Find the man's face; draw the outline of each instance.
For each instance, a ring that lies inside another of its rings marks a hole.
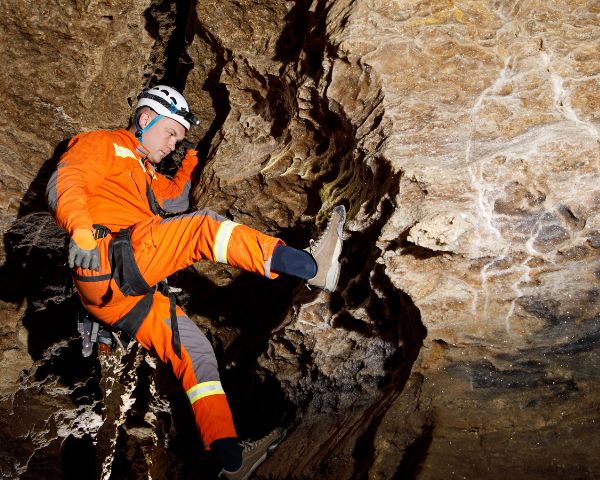
[[[156,123],[152,125],[148,131],[143,134],[143,144],[150,152],[147,159],[154,164],[159,163],[176,148],[176,144],[184,138],[186,131],[182,125],[173,119],[166,117],[162,117]],[[145,112],[140,115],[139,122],[143,129],[157,114],[153,112]]]

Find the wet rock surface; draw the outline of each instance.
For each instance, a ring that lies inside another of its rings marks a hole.
[[[41,2],[11,1],[1,4],[0,57],[8,67],[1,71],[0,220],[3,235],[0,334],[0,471],[7,478],[214,478],[219,470],[211,454],[202,452],[185,399],[165,367],[133,345],[113,359],[80,358],[72,299],[58,268],[65,239],[45,210],[42,190],[68,138],[79,131],[124,125],[139,88],[161,80],[183,90],[203,122],[191,136],[205,159],[194,192],[195,204],[278,236],[298,248],[319,235],[333,206],[343,202],[349,213],[339,289],[332,294],[309,290],[294,279],[265,280],[224,267],[200,263],[171,279],[184,290],[179,300],[214,344],[240,435],[253,438],[280,424],[290,429],[281,449],[257,471],[257,478],[595,478],[598,474],[600,291],[599,143],[600,9],[595,2],[488,1],[356,2]]]

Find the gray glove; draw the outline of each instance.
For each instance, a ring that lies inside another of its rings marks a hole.
[[[68,263],[70,268],[79,267],[92,270],[99,271],[100,267],[100,257],[98,248],[91,231],[83,229],[77,229],[74,233],[71,239],[69,247]]]

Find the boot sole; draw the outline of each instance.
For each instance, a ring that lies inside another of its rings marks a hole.
[[[333,252],[331,256],[331,262],[324,277],[318,274],[313,278],[308,280],[307,284],[324,290],[331,293],[336,289],[339,278],[340,272],[339,257],[341,253],[343,241],[343,234],[346,217],[345,207],[342,205],[337,205],[332,212],[332,218],[329,222],[333,221],[333,215],[337,214],[340,218],[337,226],[335,232],[337,236],[336,244]],[[305,249],[312,255],[319,255],[315,252],[311,252],[310,249]]]
[[[325,285],[324,290],[331,293],[336,289],[340,273],[339,256],[341,253],[343,242],[343,234],[346,217],[345,207],[343,205],[339,205],[332,210],[340,216],[340,220],[337,227],[338,241],[334,250],[334,254],[332,256],[332,264],[326,276]]]
[[[336,289],[339,278],[340,271],[339,258],[340,252],[341,254],[342,242],[340,241],[336,243],[336,245],[332,258],[332,264],[330,267],[326,276],[324,290],[331,293]]]

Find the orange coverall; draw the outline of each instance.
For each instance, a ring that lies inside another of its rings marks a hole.
[[[83,304],[94,317],[110,325],[117,323],[142,297],[136,295],[124,296],[112,276],[108,252],[109,244],[120,229],[131,228],[131,241],[135,260],[143,278],[151,286],[179,270],[203,259],[232,265],[273,279],[278,275],[270,270],[271,257],[276,246],[283,241],[226,219],[208,210],[204,210],[163,218],[152,211],[146,192],[148,183],[162,209],[179,212],[187,209],[191,174],[198,161],[196,151],[188,151],[178,171],[172,180],[156,172],[150,162],[144,161],[146,150],[128,130],[98,131],[78,135],[71,140],[47,187],[48,203],[58,224],[72,236],[75,229],[93,229],[92,224],[102,224],[113,233],[97,241],[101,263],[99,272],[76,267],[73,271],[74,281]],[[208,447],[215,439],[237,437],[228,403],[220,382],[216,359],[211,345],[196,325],[188,318],[180,307],[176,307],[181,343],[181,359],[173,350],[169,298],[154,291],[152,306],[136,335],[137,341],[147,349],[151,349],[165,362],[169,363],[188,395],[203,443]]]

